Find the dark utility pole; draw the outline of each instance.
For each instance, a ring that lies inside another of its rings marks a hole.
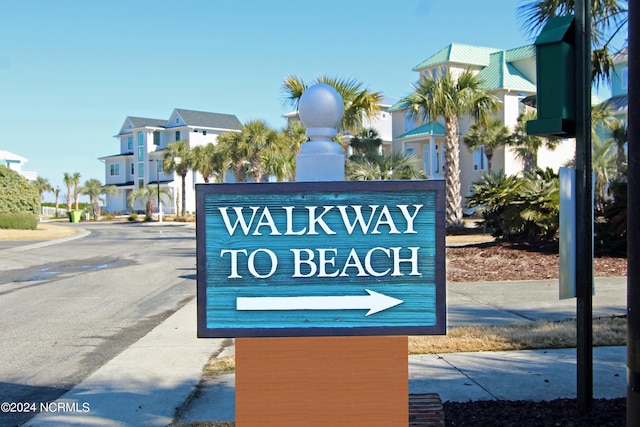
[[[640,426],[640,271],[640,236],[638,232],[640,228],[640,218],[638,214],[640,207],[640,147],[636,141],[640,136],[640,82],[636,77],[640,71],[640,5],[637,0],[628,1],[628,74],[629,78],[628,87],[628,171],[627,242],[628,269],[627,278],[627,303],[628,307],[627,350],[627,426],[631,427]]]
[[[592,310],[593,274],[593,208],[591,154],[592,156],[591,132],[591,1],[580,0],[575,2],[575,47],[576,73],[575,85],[576,115],[576,278],[577,314],[577,402],[579,411],[586,414],[591,408],[593,393]]]

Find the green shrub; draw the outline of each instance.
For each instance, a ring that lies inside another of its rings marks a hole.
[[[38,216],[30,213],[0,213],[0,229],[27,229],[36,230],[38,223]]]
[[[137,221],[138,215],[137,213],[133,212],[127,218],[129,222],[133,222]]]
[[[5,166],[0,166],[0,213],[28,213],[37,216],[40,211],[40,198],[38,190],[36,186],[30,183],[21,175]]]

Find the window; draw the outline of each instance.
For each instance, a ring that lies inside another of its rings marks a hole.
[[[484,145],[479,148],[474,150],[473,156],[474,162],[474,170],[485,170],[487,166],[487,162],[485,153],[484,149]]]
[[[203,130],[202,133],[205,137],[207,135],[207,131],[205,130]]]
[[[140,162],[144,160],[144,147],[138,147],[138,162]]]
[[[180,141],[180,131],[175,131],[175,141]]]
[[[133,137],[129,136],[127,140],[127,144],[128,150],[133,150]]]
[[[110,167],[110,175],[113,176],[118,176],[120,173],[119,168],[119,164],[111,164]]]
[[[179,119],[180,118],[176,117],[175,122],[177,124],[179,124]]]
[[[135,167],[133,163],[131,165],[131,175],[134,175],[135,173]]]
[[[157,146],[160,145],[160,134],[158,131],[154,131],[153,134],[153,144]]]
[[[621,77],[621,85],[622,89],[628,89],[628,69],[626,66],[623,70],[622,68]]]
[[[413,115],[410,111],[406,111],[404,114],[404,132],[412,131],[415,127],[415,119]]]
[[[405,155],[409,156],[410,155],[414,155],[415,153],[415,148],[406,148],[405,153]]]
[[[140,162],[139,164],[138,162],[138,177],[143,177],[144,175],[144,163]]]
[[[139,179],[138,182],[138,188],[140,189],[144,188],[144,179]]]
[[[142,146],[144,145],[144,141],[143,132],[138,132],[137,139],[138,137],[138,146]]]

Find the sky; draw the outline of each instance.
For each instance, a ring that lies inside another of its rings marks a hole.
[[[64,172],[81,173],[81,183],[91,178],[105,180],[104,164],[97,158],[119,153],[117,135],[127,116],[168,119],[174,108],[179,108],[236,115],[242,123],[262,118],[278,130],[287,124],[281,116],[292,109],[284,104],[281,83],[290,74],[309,82],[321,75],[356,79],[372,91],[381,91],[386,97],[401,98],[409,94],[418,74],[412,68],[452,42],[507,49],[530,44],[533,37],[524,31],[516,10],[520,0],[328,0],[318,1],[296,0],[180,0],[120,0],[98,1],[74,0],[8,0],[3,3],[0,24],[0,148],[29,159],[23,170],[35,172],[60,188],[61,200],[67,189],[62,180]],[[53,201],[50,193],[44,200]]]

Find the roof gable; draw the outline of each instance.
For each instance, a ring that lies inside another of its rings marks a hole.
[[[419,71],[430,66],[447,63],[455,63],[480,66],[488,66],[490,54],[500,50],[500,49],[460,44],[452,43],[413,68],[414,71]]]
[[[142,128],[146,127],[163,128],[166,122],[165,120],[149,118],[144,118],[138,117],[128,116],[120,130],[119,135],[131,133],[132,129]]]
[[[441,136],[445,134],[446,129],[443,125],[434,121],[432,121],[425,124],[403,134],[397,137],[396,139],[404,139],[412,137],[418,137],[428,135],[437,135]]]
[[[235,115],[215,113],[181,109],[175,109],[170,119],[166,123],[166,127],[192,126],[230,130],[239,130],[242,128],[242,124]]]
[[[22,165],[28,161],[26,158],[4,150],[0,150],[0,160],[11,163],[19,163]]]
[[[528,80],[525,76],[505,59],[510,55],[505,51],[499,51],[490,55],[490,62],[488,66],[481,70],[478,76],[482,81],[485,88],[489,90],[495,90],[506,89],[536,93],[536,87],[534,83]]]
[[[626,47],[621,50],[615,54],[613,55],[612,59],[614,64],[616,65],[629,62],[628,61],[628,48]]]

